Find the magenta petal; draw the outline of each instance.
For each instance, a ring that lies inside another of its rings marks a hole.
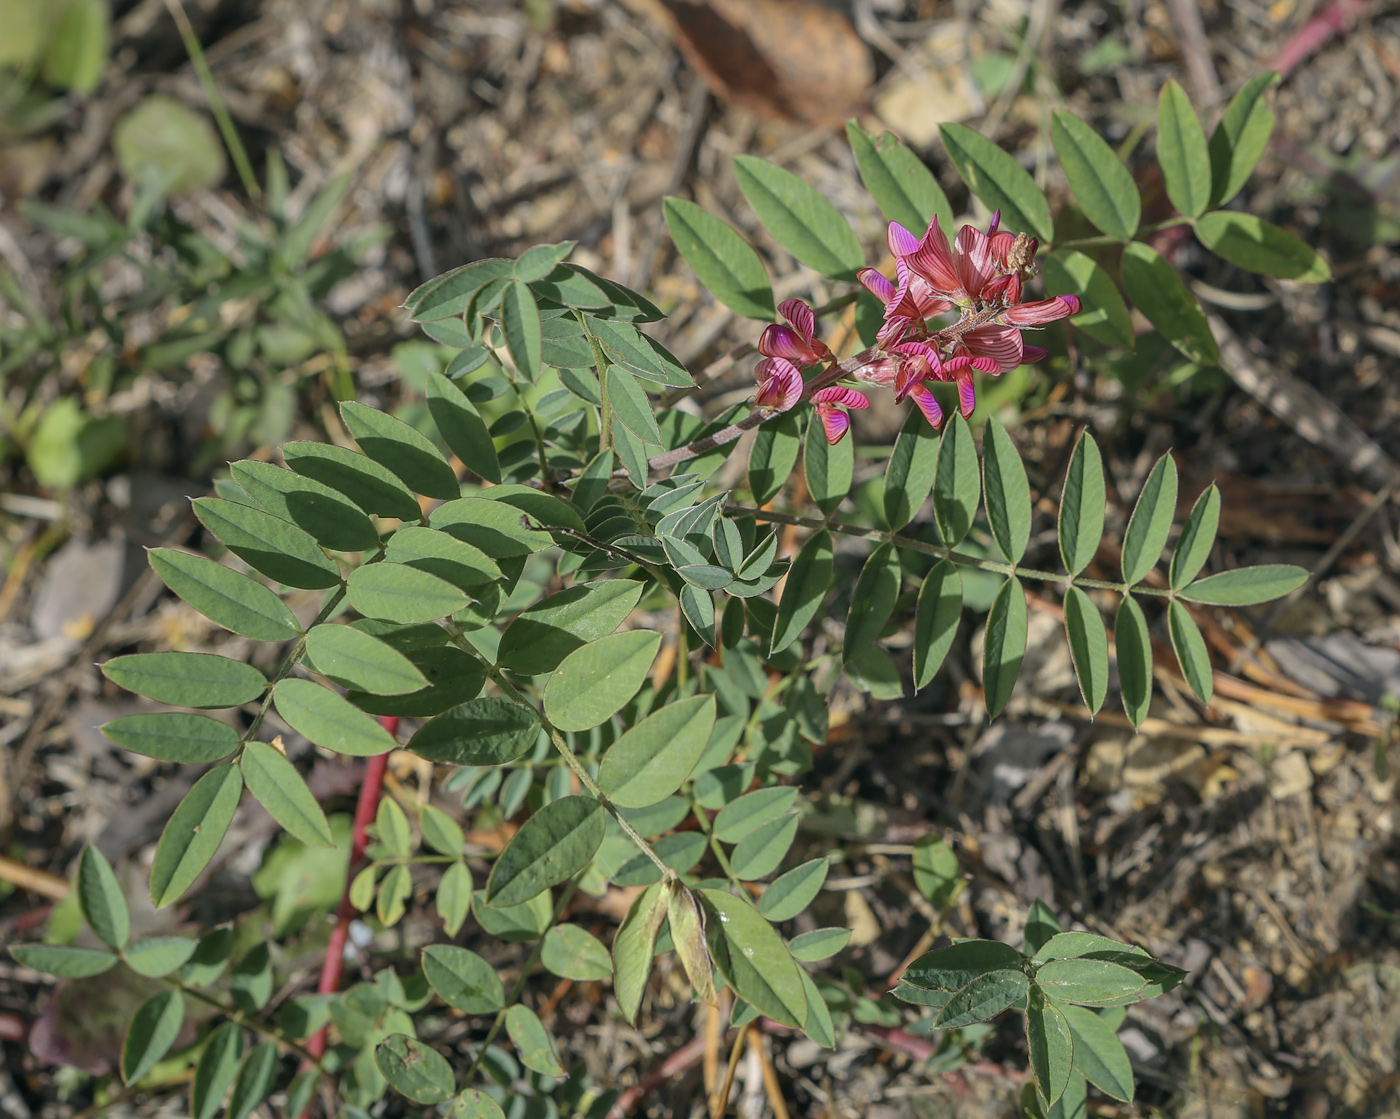
[[[890,253],[897,259],[917,252],[920,247],[920,239],[898,222],[891,222],[888,231],[888,245]]]
[[[916,252],[908,258],[909,265],[914,272],[924,278],[938,293],[965,298],[967,294],[959,278],[955,260],[935,215]]]
[[[1079,297],[1074,295],[1063,295],[1058,297],[1060,299],[1068,305],[1070,309],[1069,314],[1074,315],[1080,313],[1082,307],[1082,303]]]
[[[847,413],[837,408],[832,407],[818,408],[818,413],[822,423],[825,436],[828,443],[833,446],[842,439],[850,428],[850,419]]]
[[[767,357],[785,359],[794,363],[811,364],[814,360],[809,342],[801,337],[792,327],[777,324],[767,326],[761,336],[758,347],[759,352]]]
[[[1045,359],[1049,355],[1049,351],[1041,347],[1028,345],[1024,345],[1023,350],[1022,364],[1033,364]]]
[[[995,211],[987,232],[989,237],[996,234],[1000,225],[1001,215],[1000,209]]]
[[[796,405],[801,398],[804,386],[800,371],[790,362],[780,357],[772,357],[759,362],[756,371],[760,384],[754,400],[758,406],[786,412]]]
[[[912,388],[908,394],[923,414],[931,426],[937,429],[941,427],[944,421],[944,414],[934,394],[923,383]]]
[[[857,278],[866,288],[872,294],[882,302],[887,304],[895,293],[896,289],[894,284],[876,269],[872,268],[864,268],[858,272]]]
[[[980,295],[983,288],[994,275],[994,264],[990,250],[990,238],[983,232],[970,225],[964,225],[956,237],[956,262],[958,274],[964,289],[974,298]]]
[[[849,408],[864,409],[869,407],[869,402],[866,396],[857,390],[844,386],[832,386],[821,390],[812,396],[813,404],[837,406]]]
[[[975,386],[970,376],[958,381],[959,405],[961,413],[965,419],[970,418],[976,406]]]
[[[778,306],[778,311],[797,331],[805,341],[810,343],[815,335],[816,324],[813,310],[804,301],[797,299],[791,299],[783,302]]]

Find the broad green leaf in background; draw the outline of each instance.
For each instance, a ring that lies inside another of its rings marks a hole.
[[[378,546],[379,536],[373,524],[360,508],[338,491],[323,483],[272,463],[251,461],[234,462],[230,468],[231,476],[245,492],[269,512],[307,531],[323,546],[330,549],[351,552],[371,550]]]
[[[765,423],[758,429],[750,454],[748,472],[748,479],[756,505],[765,505],[779,492],[792,475],[802,443],[799,413],[793,410]]]
[[[549,678],[544,691],[545,714],[560,730],[573,731],[588,730],[611,718],[640,688],[654,660],[661,641],[661,634],[646,630],[633,630],[600,638],[569,654]]]
[[[899,556],[892,544],[885,542],[872,552],[863,567],[853,592],[847,619],[842,652],[842,663],[848,663],[864,653],[876,640],[889,619],[900,590],[902,573]]]
[[[234,633],[260,641],[282,641],[294,639],[300,631],[297,619],[277,595],[258,581],[206,558],[170,549],[155,549],[149,552],[150,564],[167,587],[212,621]]]
[[[1011,695],[1024,657],[1027,635],[1027,617],[1024,590],[1018,578],[1011,576],[1003,584],[992,604],[987,620],[984,651],[984,673],[985,701],[989,716],[994,717],[1001,712]]]
[[[393,1033],[383,1040],[375,1047],[375,1060],[380,1071],[395,1089],[414,1102],[425,1105],[439,1104],[450,1098],[456,1090],[455,1076],[447,1060],[438,1052],[417,1039],[401,1033]]]
[[[789,813],[759,825],[738,841],[730,857],[731,865],[736,878],[747,881],[760,879],[775,871],[795,840],[800,817],[797,813]]]
[[[450,1006],[466,1014],[481,1015],[495,1013],[505,1005],[505,991],[497,970],[474,952],[457,946],[436,944],[422,949],[422,964],[426,978],[434,991]]]
[[[369,756],[388,752],[396,748],[396,741],[375,719],[350,703],[334,691],[308,680],[289,678],[281,681],[273,692],[277,712],[286,723],[314,744],[339,753],[361,756]]]
[[[191,1099],[191,1119],[211,1119],[223,1104],[225,1095],[236,1077],[242,1052],[242,1027],[238,1022],[229,1021],[215,1029],[209,1037],[195,1069]]]
[[[597,778],[599,786],[612,802],[623,808],[640,808],[654,804],[676,791],[690,774],[708,744],[716,717],[715,696],[697,695],[668,704],[625,732],[609,749],[602,759]]]
[[[713,835],[724,843],[736,843],[759,826],[788,812],[794,805],[798,789],[790,786],[768,786],[745,794],[731,801],[722,808],[713,821]]]
[[[1014,566],[1023,558],[1029,538],[1032,515],[1029,483],[1019,454],[1005,428],[992,416],[985,426],[983,446],[984,501],[992,534],[1002,552]]]
[[[1083,699],[1091,713],[1098,713],[1106,697],[1109,671],[1107,633],[1100,613],[1084,591],[1073,585],[1066,589],[1064,603],[1064,622],[1076,675]]]
[[[1132,175],[1110,147],[1093,128],[1072,114],[1062,110],[1054,110],[1050,130],[1052,141],[1071,188],[1085,215],[1092,223],[1110,237],[1128,241],[1137,231],[1141,213],[1141,199]]]
[[[1121,267],[1124,286],[1136,306],[1173,346],[1189,359],[1203,365],[1215,365],[1219,359],[1218,349],[1207,320],[1197,301],[1175,268],[1151,247],[1141,242],[1132,242],[1124,248]]]
[[[537,742],[541,730],[535,710],[502,697],[494,696],[474,699],[450,709],[426,723],[412,736],[407,748],[434,762],[455,765],[503,765],[521,756]]]
[[[224,499],[197,498],[193,503],[196,516],[217,539],[256,570],[290,586],[307,589],[321,589],[334,586],[340,582],[340,568],[327,557],[311,535],[288,522],[257,509]]]
[[[786,946],[768,921],[748,902],[718,889],[697,890],[702,906],[707,910],[706,935],[715,966],[737,995],[772,1020],[800,1028],[807,1015],[806,993],[798,968]]]
[[[133,1016],[127,1030],[121,1051],[121,1072],[123,1081],[129,1085],[136,1083],[158,1063],[171,1048],[178,1036],[184,1021],[184,997],[178,990],[169,990],[156,995],[142,1003]]]
[[[1280,78],[1276,72],[1270,71],[1254,76],[1232,99],[1209,142],[1212,183],[1210,207],[1219,207],[1229,202],[1242,188],[1266,148],[1275,123],[1275,115],[1266,101],[1266,92]]]
[[[106,0],[70,0],[57,10],[58,18],[53,27],[43,62],[42,73],[45,83],[57,89],[67,89],[84,96],[90,95],[100,82],[107,59],[110,34],[110,9]]]
[[[342,419],[366,456],[382,465],[414,492],[442,500],[454,499],[460,495],[460,486],[451,468],[435,445],[424,435],[406,422],[381,411],[354,401],[345,401],[340,406]]]
[[[506,285],[501,304],[501,323],[511,357],[518,371],[528,380],[533,381],[539,375],[542,359],[542,337],[539,310],[529,286],[517,280]]]
[[[678,250],[703,284],[719,301],[739,315],[764,321],[776,319],[774,300],[768,276],[760,258],[747,241],[728,224],[691,202],[672,196],[664,200],[664,214],[669,233]]]
[[[604,836],[606,813],[601,803],[589,796],[567,796],[546,805],[527,820],[494,863],[486,888],[487,903],[501,907],[522,904],[546,889],[570,878],[587,864],[597,850]]]
[[[916,841],[912,858],[912,871],[917,888],[933,905],[941,909],[951,904],[958,897],[965,885],[964,877],[956,855],[944,839],[936,835],[927,835]]]
[[[1169,452],[1159,458],[1145,482],[1126,529],[1122,551],[1122,572],[1125,582],[1130,585],[1138,584],[1147,576],[1159,560],[1169,534],[1175,513],[1178,482],[1176,464]]]
[[[245,786],[281,826],[294,836],[310,846],[333,847],[335,842],[324,814],[299,773],[283,754],[267,744],[250,740],[245,746],[239,762]]]
[[[528,1068],[544,1076],[559,1077],[566,1075],[566,1071],[560,1059],[555,1042],[536,1014],[525,1005],[517,1003],[506,1011],[506,1027],[508,1035],[515,1046],[521,1062]]]
[[[1258,565],[1221,573],[1198,580],[1179,592],[1180,597],[1189,601],[1208,605],[1237,606],[1253,605],[1283,597],[1307,583],[1308,573],[1303,569],[1293,565]]]
[[[121,951],[129,942],[131,929],[130,914],[122,889],[109,862],[93,845],[87,845],[80,856],[76,885],[80,910],[92,931],[106,946]]]
[[[805,910],[815,898],[825,881],[830,867],[830,861],[824,857],[818,857],[798,866],[778,877],[765,889],[758,902],[760,912],[771,921],[778,922],[792,919]]]
[[[1171,601],[1168,610],[1168,626],[1173,647],[1183,675],[1195,696],[1203,703],[1209,703],[1213,693],[1213,671],[1205,640],[1187,608],[1178,601]]]
[[[193,955],[198,945],[196,941],[180,937],[163,937],[138,941],[129,945],[123,955],[124,960],[131,969],[139,974],[153,978],[164,977],[185,965]]]
[[[1106,494],[1103,476],[1101,455],[1096,443],[1086,430],[1081,436],[1073,451],[1064,482],[1058,524],[1058,533],[1062,558],[1067,571],[1076,576],[1091,562],[1101,540],[1106,506]]]
[[[1209,207],[1212,184],[1211,160],[1203,130],[1186,93],[1175,80],[1169,79],[1160,91],[1158,111],[1158,160],[1162,170],[1168,197],[1179,212],[1189,218],[1198,218]]]
[[[1108,1095],[1128,1103],[1133,1102],[1135,1086],[1131,1063],[1123,1046],[1110,1024],[1092,1010],[1072,1005],[1066,1005],[1059,1008],[1064,1015],[1072,1037],[1074,1065],[1085,1077]]]
[[[181,979],[188,984],[201,987],[212,985],[222,974],[228,963],[233,943],[232,929],[226,925],[212,929],[201,936],[188,963],[181,972]]]
[[[288,467],[300,474],[317,480],[348,497],[368,513],[413,523],[419,520],[420,510],[413,493],[396,474],[367,455],[339,446],[309,442],[294,442],[283,445],[281,450]]]
[[[1292,234],[1251,214],[1234,211],[1220,211],[1203,215],[1195,224],[1197,236],[1215,254],[1247,270],[1275,277],[1310,283],[1321,283],[1331,278],[1331,271],[1325,260],[1310,246]]]
[[[221,708],[238,706],[258,698],[266,690],[267,680],[259,670],[247,664],[214,654],[179,652],[159,652],[116,657],[102,665],[103,674],[119,686],[162,703],[197,708]]]
[[[112,132],[112,147],[123,174],[137,182],[158,187],[164,194],[191,193],[216,186],[223,177],[226,167],[223,147],[215,130],[206,117],[179,99],[166,94],[154,93],[147,96],[133,109],[120,118]]]
[[[420,829],[425,843],[435,851],[453,858],[461,858],[465,841],[461,827],[454,819],[441,809],[429,804],[423,806],[419,817]]]
[[[1113,279],[1090,257],[1073,249],[1062,249],[1041,257],[1041,273],[1047,294],[1053,296],[1072,294],[1080,297],[1082,310],[1078,314],[1070,317],[1069,322],[1103,344],[1132,350],[1135,344],[1135,334],[1130,313]]]
[[[934,217],[938,218],[945,234],[952,232],[954,217],[951,205],[934,175],[918,156],[890,133],[882,133],[877,139],[866,133],[854,119],[846,124],[846,132],[863,182],[886,220],[899,223],[918,236],[922,236]]]
[[[1117,614],[1115,625],[1116,656],[1124,709],[1134,726],[1139,726],[1147,716],[1151,697],[1152,683],[1152,653],[1150,636],[1145,616],[1137,602],[1130,595],[1124,597]]]
[[[1038,991],[1033,991],[1030,996],[1027,1008],[1026,1029],[1031,1065],[1042,1092],[1049,1103],[1053,1104],[1064,1095],[1073,1067],[1073,1041],[1068,1023],[1063,1012]]]
[[[385,642],[353,626],[330,623],[315,626],[308,632],[305,645],[306,654],[315,670],[347,688],[379,695],[398,695],[414,692],[428,685],[428,681],[407,657]]]
[[[800,261],[823,275],[834,279],[853,280],[866,261],[859,239],[841,213],[814,188],[787,170],[757,157],[740,154],[734,160],[735,175],[748,202],[774,239]]]
[[[235,765],[216,767],[199,779],[176,808],[169,820],[158,843],[150,874],[150,892],[153,903],[160,909],[178,899],[212,860],[236,811],[243,789],[241,774]]]
[[[921,689],[930,683],[941,667],[956,635],[962,612],[963,592],[961,576],[956,565],[945,560],[935,565],[925,578],[918,596],[914,636],[914,680],[916,689]]]
[[[447,445],[466,467],[485,480],[494,483],[501,483],[502,477],[494,444],[485,423],[473,404],[457,386],[440,373],[432,372],[427,381],[426,394],[429,410],[438,429]]]
[[[854,439],[845,439],[834,445],[827,444],[820,422],[814,419],[808,424],[803,453],[804,475],[811,498],[824,515],[830,518],[850,491],[854,469]]]
[[[612,977],[612,961],[607,949],[599,940],[586,930],[576,925],[566,923],[553,926],[545,935],[540,959],[547,970],[560,977],[579,981],[592,981],[608,979]]]
[[[831,534],[824,529],[813,535],[802,547],[789,570],[779,603],[769,655],[777,654],[799,639],[820,608],[831,580],[834,555]]]
[[[1173,552],[1170,567],[1170,586],[1177,592],[1192,582],[1204,565],[1214,544],[1219,522],[1221,500],[1218,488],[1213,483],[1200,495],[1184,525]]]
[[[366,617],[404,624],[434,621],[454,613],[469,603],[467,595],[458,588],[433,574],[401,563],[382,562],[364,565],[351,573],[347,581],[347,599],[354,608]]]
[[[934,517],[945,542],[949,547],[956,547],[966,536],[974,520],[980,499],[980,481],[977,456],[971,429],[960,414],[954,414],[945,425],[938,447],[937,464],[933,487]]]
[[[625,1020],[635,1024],[641,1001],[652,964],[656,939],[667,916],[665,882],[657,881],[637,896],[617,932],[613,947],[614,991]]]
[[[613,633],[634,608],[646,585],[637,580],[608,580],[577,585],[558,592],[529,607],[513,620],[503,633],[497,657],[502,666],[531,676],[553,671],[567,655],[587,643]]]
[[[228,1104],[226,1119],[247,1119],[254,1109],[266,1099],[271,1090],[278,1067],[277,1043],[269,1040],[260,1043],[250,1050],[240,1066]]]
[[[908,524],[918,513],[934,484],[935,472],[938,466],[941,446],[938,435],[918,409],[910,409],[902,426],[887,466],[883,501],[885,516],[890,528],[896,531]]]
[[[926,989],[956,992],[984,973],[1008,969],[1019,969],[1022,965],[1022,955],[1009,945],[987,940],[968,940],[922,955],[909,965],[901,977],[904,982]]]
[[[12,945],[9,951],[20,963],[37,971],[63,978],[83,978],[104,973],[118,963],[118,957],[115,953],[98,949],[40,944]]]
[[[1042,244],[1052,243],[1054,236],[1054,228],[1047,201],[1030,176],[1012,156],[995,143],[964,125],[945,122],[939,126],[945,148],[971,191],[991,209],[1001,211],[1001,228],[1010,232],[1026,232],[1037,236]]]

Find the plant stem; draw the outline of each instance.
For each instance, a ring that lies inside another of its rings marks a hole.
[[[164,980],[187,996],[214,1008],[234,1022],[262,1034],[300,1056],[308,1067],[321,1071],[320,1055],[312,1052],[309,1044],[305,1046],[287,1037],[278,1029],[260,1021],[244,1012],[176,979]]]
[[[286,678],[295,666],[299,663],[305,652],[305,635],[304,633],[271,680],[261,706],[243,736],[244,742],[253,740],[272,703],[276,685]],[[343,582],[323,605],[308,630],[322,623],[338,608],[346,593],[345,586]]]

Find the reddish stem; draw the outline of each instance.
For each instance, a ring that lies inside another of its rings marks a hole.
[[[1285,45],[1274,61],[1272,68],[1285,78],[1301,63],[1335,36],[1346,34],[1365,13],[1368,5],[1364,0],[1333,0],[1323,11],[1312,18]]]

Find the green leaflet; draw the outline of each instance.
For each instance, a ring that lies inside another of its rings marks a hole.
[[[1320,283],[1332,278],[1328,264],[1312,247],[1288,232],[1251,214],[1233,211],[1221,211],[1203,215],[1195,224],[1197,236],[1213,253],[1247,270],[1271,276],[1311,283]]]
[[[412,491],[430,497],[449,500],[460,496],[460,487],[452,470],[440,452],[427,437],[405,422],[378,410],[351,400],[341,404],[341,418],[366,455],[386,468]]]
[[[663,882],[658,881],[645,889],[633,902],[615,937],[613,948],[614,991],[625,1019],[634,1025],[651,968],[657,936],[667,916],[666,896]]]
[[[518,371],[528,380],[534,381],[540,373],[542,359],[542,336],[539,310],[529,287],[517,279],[505,288],[501,306],[501,323],[511,357]]]
[[[612,961],[607,949],[595,936],[579,926],[565,923],[554,926],[545,934],[540,960],[548,971],[556,975],[577,981],[592,981],[612,978]]]
[[[1003,426],[994,417],[988,419],[985,429],[983,448],[984,499],[989,523],[994,539],[1004,555],[1014,565],[1022,560],[1029,538],[1032,514],[1029,484],[1019,453]]]
[[[949,947],[924,954],[911,963],[900,978],[905,982],[924,989],[956,992],[984,973],[1000,970],[1021,968],[1022,959],[1021,954],[1009,945],[991,941],[970,940],[957,943]]]
[[[245,786],[283,828],[309,846],[333,847],[335,842],[324,814],[299,773],[286,757],[271,746],[255,741],[246,744],[239,760]]]
[[[1026,1029],[1031,1065],[1041,1090],[1047,1101],[1053,1104],[1065,1094],[1073,1067],[1074,1049],[1070,1028],[1063,1012],[1038,991],[1033,991],[1028,1002],[1026,1020]]]
[[[779,493],[790,477],[796,465],[799,449],[802,444],[799,413],[793,410],[765,423],[757,431],[750,455],[748,471],[749,484],[756,504],[764,505]]]
[[[696,892],[707,913],[706,935],[714,965],[738,996],[775,1021],[799,1028],[807,1016],[807,999],[799,968],[772,926],[751,904],[721,890],[701,889]]]
[[[261,672],[250,665],[212,654],[177,652],[162,652],[116,657],[102,665],[103,674],[121,687],[162,703],[197,708],[219,708],[240,706],[258,698],[266,689],[267,681]]]
[[[1123,251],[1121,267],[1124,286],[1136,306],[1173,346],[1189,359],[1203,365],[1214,365],[1219,361],[1218,349],[1207,320],[1198,303],[1175,268],[1147,244],[1132,241]]]
[[[1210,207],[1226,205],[1242,188],[1266,148],[1275,123],[1275,115],[1268,105],[1265,96],[1268,90],[1280,78],[1276,72],[1270,71],[1254,76],[1233,98],[1209,142],[1212,183]]]
[[[915,842],[912,863],[912,868],[915,884],[923,895],[938,908],[943,908],[951,904],[961,892],[965,884],[957,856],[939,835],[927,835]]]
[[[546,805],[527,820],[495,862],[486,887],[487,905],[509,906],[521,904],[550,887],[566,880],[587,865],[603,840],[606,813],[601,803],[589,796],[567,796]]]
[[[759,899],[758,904],[760,912],[771,921],[778,922],[792,919],[805,910],[815,898],[825,881],[830,867],[830,861],[824,857],[819,857],[796,867],[780,876],[768,886]]]
[[[1110,147],[1089,125],[1068,112],[1057,110],[1052,113],[1050,132],[1055,149],[1070,185],[1086,217],[1107,235],[1123,240],[1130,239],[1137,230],[1141,212],[1141,199],[1132,175]]]
[[[120,1066],[123,1081],[129,1085],[136,1083],[150,1071],[168,1052],[177,1038],[184,1020],[184,1004],[182,994],[174,989],[153,996],[138,1007],[129,1024],[122,1047]]]
[[[271,463],[254,461],[241,461],[231,464],[231,475],[241,488],[270,513],[304,529],[324,547],[334,550],[355,552],[375,549],[380,538],[374,525],[362,510],[338,491],[323,483]]]
[[[944,542],[951,547],[956,547],[966,536],[974,520],[980,497],[980,482],[977,455],[971,430],[960,414],[954,414],[946,424],[939,442],[933,492],[935,518]]]
[[[507,1010],[505,1019],[507,1032],[516,1049],[522,1063],[528,1068],[545,1076],[560,1077],[567,1075],[553,1039],[534,1012],[522,1004],[517,1003]]]
[[[824,529],[813,535],[802,547],[789,570],[778,608],[769,655],[775,655],[797,641],[819,609],[830,583],[834,556],[831,534]]]
[[[854,439],[845,439],[834,445],[827,444],[820,422],[814,420],[808,423],[803,452],[805,482],[813,501],[825,516],[831,517],[849,492],[853,478],[854,466]]]
[[[449,937],[455,937],[469,915],[473,890],[473,883],[470,871],[463,862],[455,862],[450,865],[444,874],[435,896],[435,905],[438,915],[443,919],[445,931]]]
[[[1108,682],[1108,649],[1107,634],[1101,615],[1085,592],[1074,586],[1066,588],[1064,604],[1064,622],[1076,675],[1085,704],[1092,713],[1097,713],[1106,698]]]
[[[110,864],[96,848],[90,845],[85,847],[80,858],[76,884],[79,906],[86,922],[98,939],[111,948],[121,951],[129,943],[131,927],[129,910],[124,895]]]
[[[731,866],[736,877],[742,880],[754,880],[765,877],[775,871],[795,840],[800,818],[797,813],[788,813],[759,825],[739,840],[731,855]]]
[[[213,622],[234,633],[260,641],[282,641],[294,639],[300,632],[299,624],[290,610],[275,593],[259,582],[209,559],[170,549],[154,549],[148,553],[151,565],[167,587]]]
[[[394,738],[373,718],[330,689],[308,680],[288,677],[279,683],[274,692],[276,711],[286,723],[314,744],[339,753],[366,756],[389,752],[397,746]]]
[[[196,941],[179,937],[165,937],[138,941],[129,945],[124,953],[124,960],[131,969],[144,976],[156,978],[168,975],[184,966],[194,954],[198,945]]]
[[[384,561],[409,567],[431,574],[457,588],[477,587],[503,579],[499,565],[481,549],[439,529],[409,526],[399,528],[390,538],[383,554]]]
[[[1010,576],[1002,585],[993,603],[987,619],[984,652],[985,703],[990,716],[994,717],[1001,712],[1011,695],[1024,657],[1027,635],[1027,618],[1024,590],[1018,578]]]
[[[1080,313],[1071,317],[1069,322],[1102,343],[1133,350],[1135,343],[1135,334],[1130,313],[1113,279],[1092,259],[1076,250],[1061,249],[1041,257],[1041,273],[1047,294],[1053,296],[1072,294],[1079,296],[1083,305]]]
[[[676,791],[686,779],[708,744],[716,716],[715,696],[697,695],[668,704],[625,732],[604,755],[598,771],[598,783],[603,792],[619,807],[640,808],[654,804]]]
[[[1141,608],[1131,596],[1125,596],[1118,612],[1115,624],[1116,657],[1125,712],[1135,727],[1139,726],[1147,716],[1151,696],[1152,680],[1152,656],[1151,643],[1146,620]]]
[[[794,959],[806,962],[814,962],[828,959],[843,950],[851,939],[852,930],[847,928],[830,927],[816,929],[793,938],[788,945]]]
[[[419,506],[411,490],[394,473],[367,455],[339,446],[309,442],[293,442],[283,445],[281,450],[288,467],[297,473],[321,482],[346,496],[367,513],[412,522],[420,518]]]
[[[207,773],[191,788],[170,818],[159,840],[150,875],[151,899],[158,909],[177,900],[205,868],[216,853],[237,808],[243,788],[242,776],[236,766],[219,766]]]
[[[191,1119],[211,1119],[223,1104],[225,1095],[237,1075],[242,1049],[242,1028],[238,1023],[230,1021],[218,1027],[209,1037],[195,1069],[191,1099]]]
[[[1048,996],[1061,1001],[1086,1005],[1116,1005],[1140,992],[1146,984],[1144,977],[1130,968],[1108,960],[1077,958],[1051,960],[1040,966],[1036,974],[1036,985]]]
[[[172,712],[161,712],[122,717],[103,725],[101,729],[108,738],[121,747],[146,756],[168,761],[196,764],[218,761],[232,754],[239,747],[239,734],[227,724],[206,716]]]
[[[763,321],[776,319],[774,299],[766,270],[757,254],[744,238],[725,222],[691,202],[672,196],[664,199],[664,214],[668,230],[675,245],[701,282],[719,301],[739,315]]]
[[[388,644],[355,627],[341,624],[326,623],[313,627],[306,636],[306,654],[315,670],[345,687],[382,695],[400,695],[413,692],[427,686],[428,681],[408,658]]]
[[[526,517],[519,508],[501,501],[490,500],[483,497],[470,497],[448,502],[433,510],[430,520],[431,527],[474,546],[486,555],[497,560],[510,557],[528,555],[553,546],[553,540],[547,532],[525,526]]]
[[[1170,585],[1173,590],[1180,591],[1194,580],[1207,560],[1214,543],[1219,523],[1221,500],[1218,488],[1213,483],[1197,499],[1177,541],[1170,564]]]
[[[909,523],[919,511],[934,484],[935,472],[939,462],[941,444],[937,434],[918,409],[911,409],[905,419],[895,443],[887,468],[883,503],[885,516],[890,528],[897,531]]]
[[[852,280],[865,262],[859,239],[846,220],[819,192],[790,172],[774,164],[750,155],[737,155],[734,160],[735,175],[748,202],[773,237],[798,260],[824,275],[834,279]]]
[[[652,444],[662,444],[662,439],[651,404],[636,377],[621,365],[614,364],[607,367],[605,374],[609,402],[615,419],[623,424],[639,438]]]
[[[1054,229],[1047,201],[1030,176],[1012,156],[995,143],[964,125],[946,123],[939,125],[945,148],[971,191],[992,209],[1002,211],[1001,227],[1011,232],[1028,232],[1039,238],[1043,245],[1054,240]]]
[[[473,404],[457,386],[440,373],[430,372],[426,387],[427,404],[434,421],[446,444],[467,468],[486,481],[500,484],[502,477],[495,447],[485,423]]]
[[[364,565],[352,572],[347,581],[347,599],[352,607],[367,617],[403,624],[411,624],[432,621],[451,615],[468,604],[468,596],[451,584],[426,571],[400,563],[382,562]]]
[[[1078,575],[1092,561],[1102,537],[1106,500],[1101,455],[1096,443],[1086,429],[1081,435],[1072,453],[1063,488],[1058,523],[1058,536],[1062,560],[1069,575]]]
[[[83,978],[104,973],[118,963],[118,956],[113,952],[97,949],[38,944],[12,945],[9,952],[20,963],[35,970],[62,978]]]
[[[1094,1011],[1073,1005],[1058,1007],[1065,1018],[1072,1038],[1074,1066],[1091,1082],[1107,1094],[1117,1099],[1131,1103],[1134,1097],[1134,1080],[1130,1061],[1113,1028]]]
[[[1178,211],[1186,217],[1198,218],[1209,206],[1212,185],[1211,160],[1203,131],[1188,97],[1179,84],[1170,78],[1161,89],[1158,111],[1158,160],[1161,167],[1168,196]]]
[[[456,946],[438,944],[423,949],[422,962],[424,973],[431,987],[449,1006],[468,1014],[491,1014],[505,1005],[505,991],[497,971],[476,953]]]
[[[502,697],[483,697],[458,705],[424,724],[414,735],[407,747],[434,762],[457,765],[503,765],[518,758],[537,742],[540,731],[539,719],[533,710]]]
[[[848,663],[861,655],[873,644],[888,621],[899,593],[902,580],[902,571],[898,554],[891,543],[883,543],[872,552],[863,567],[853,592],[847,619],[842,655],[842,663]]]
[[[725,804],[713,821],[713,835],[724,843],[736,843],[759,826],[787,813],[794,805],[798,789],[788,786],[770,786],[747,793]]]
[[[846,124],[846,132],[863,182],[885,218],[902,225],[920,237],[936,216],[945,234],[952,230],[954,218],[950,203],[934,175],[919,157],[890,133],[882,133],[877,139],[864,132],[854,119]]]
[[[1168,452],[1157,461],[1147,479],[1131,516],[1124,538],[1122,553],[1122,573],[1126,584],[1133,585],[1142,581],[1156,564],[1166,543],[1175,513],[1178,483],[1176,464]]]
[[[259,1043],[247,1055],[242,1062],[236,1077],[226,1113],[227,1119],[246,1119],[253,1111],[270,1093],[278,1067],[277,1044],[270,1040]]]
[[[1308,573],[1302,568],[1292,565],[1260,565],[1237,569],[1197,580],[1178,592],[1181,598],[1197,603],[1226,606],[1254,605],[1282,597],[1304,585],[1308,579]]]
[[[961,576],[956,565],[944,559],[935,565],[925,578],[918,595],[914,637],[914,677],[916,690],[926,687],[936,675],[945,660],[956,635],[961,616],[963,597]]]
[[[985,1020],[998,1014],[1026,996],[1029,988],[1029,982],[1024,972],[1018,969],[989,971],[976,977],[963,987],[953,993],[936,1016],[933,1024],[936,1029],[957,1028]]]
[[[538,675],[553,671],[568,654],[588,643],[613,633],[635,607],[644,589],[644,583],[634,580],[609,580],[582,584],[557,592],[523,611],[506,629],[502,637],[497,657],[501,666],[529,675]]]
[[[308,589],[322,589],[337,585],[340,580],[340,569],[321,549],[313,537],[302,529],[260,510],[219,498],[198,498],[193,503],[196,516],[217,539],[256,570],[287,585]]]
[[[1194,695],[1203,703],[1209,703],[1213,692],[1213,671],[1205,640],[1186,607],[1178,601],[1171,601],[1168,610],[1168,626],[1174,651],[1183,674]]]
[[[545,715],[561,730],[572,731],[588,730],[606,721],[636,694],[651,666],[661,642],[661,634],[644,630],[635,630],[600,638],[568,655],[550,677],[544,692]]]
[[[393,1087],[412,1101],[425,1105],[439,1104],[450,1098],[456,1090],[455,1077],[447,1060],[435,1050],[415,1038],[399,1033],[393,1033],[375,1047],[375,1061],[380,1071]]]

